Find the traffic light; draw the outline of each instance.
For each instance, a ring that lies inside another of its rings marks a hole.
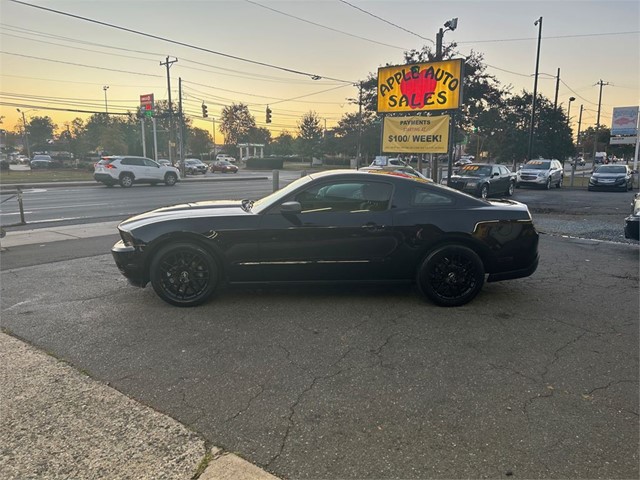
[[[202,106],[202,114],[203,118],[207,118],[208,116],[207,109],[207,105],[203,103]]]
[[[272,110],[267,106],[266,111],[266,123],[271,123],[272,120],[271,119]]]

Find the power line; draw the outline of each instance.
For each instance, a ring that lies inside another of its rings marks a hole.
[[[132,29],[74,14],[42,6],[30,4],[19,0],[8,0],[14,3],[41,10],[77,19],[139,35],[169,43],[229,58],[244,62],[275,69],[299,75],[303,75],[315,79],[323,78],[350,84],[355,84],[356,82],[333,78],[270,64],[216,51],[202,47],[156,35],[147,33]]]
[[[261,4],[251,0],[245,0],[246,2],[263,8],[276,13],[322,28],[345,35],[363,40],[369,42],[397,49],[406,50],[404,47],[400,47],[381,42],[350,33],[330,27],[308,20],[301,18],[296,16]]]
[[[429,41],[434,44],[436,43],[431,39],[420,35],[405,28],[395,24],[385,19],[371,13],[344,0],[339,0],[343,3],[370,16],[371,16],[383,22],[393,26],[397,28],[413,35],[424,40]]]

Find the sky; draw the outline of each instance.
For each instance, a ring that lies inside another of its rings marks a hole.
[[[167,69],[159,63],[176,60],[169,69],[172,102],[178,101],[178,85],[181,78],[184,110],[195,126],[212,132],[215,124],[218,143],[222,139],[216,122],[224,105],[246,103],[259,126],[268,127],[274,137],[285,131],[295,134],[300,117],[313,110],[329,129],[346,113],[358,111],[350,100],[358,96],[357,83],[384,65],[403,64],[403,51],[434,44],[437,31],[450,19],[458,18],[457,30],[444,32],[444,43],[456,41],[460,59],[474,51],[482,53],[489,72],[516,94],[533,90],[539,27],[533,23],[543,17],[540,47],[538,92],[553,101],[560,68],[558,103],[566,109],[572,96],[570,115],[575,129],[583,105],[582,129],[596,124],[601,79],[606,84],[602,89],[600,124],[610,126],[613,107],[640,105],[640,2],[634,0],[477,1],[313,0],[274,1],[270,0],[27,0],[23,2],[0,0],[0,113],[3,128],[12,131],[23,119],[49,115],[60,129],[76,117],[87,119],[91,114],[63,111],[69,109],[116,114],[137,109],[141,95],[152,93],[156,100],[168,100]],[[265,124],[266,105],[272,109],[273,123]],[[202,118],[201,103],[207,103],[209,118]]]

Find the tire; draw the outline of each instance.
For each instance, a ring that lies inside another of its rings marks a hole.
[[[481,186],[480,196],[482,199],[486,199],[488,195],[488,186],[489,185],[485,184]]]
[[[520,188],[520,184],[518,183],[516,183],[515,188],[519,189]]]
[[[168,186],[172,186],[176,184],[177,180],[177,176],[173,173],[167,173],[165,176],[165,184]]]
[[[563,176],[561,176],[557,184],[556,183],[556,188],[561,188],[563,185]]]
[[[551,186],[551,180],[550,176],[547,180],[547,181],[544,188],[547,190],[550,190]]]
[[[506,196],[513,196],[515,187],[514,184],[514,182],[510,182],[509,185],[509,186],[506,192]]]
[[[420,291],[435,304],[448,307],[464,305],[473,299],[480,291],[484,283],[484,266],[478,255],[470,248],[460,245],[449,245],[440,247],[429,253],[417,271],[417,283]]]
[[[168,245],[158,251],[153,257],[150,270],[150,277],[153,288],[157,295],[166,302],[176,306],[185,307],[200,305],[209,299],[219,284],[219,268],[214,258],[204,248],[192,243],[178,243]]]
[[[129,188],[133,185],[134,179],[132,175],[128,174],[122,174],[119,181],[121,187],[125,188]]]

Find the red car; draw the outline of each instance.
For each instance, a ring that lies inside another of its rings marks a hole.
[[[237,173],[239,168],[226,160],[219,160],[211,163],[210,167],[210,171],[213,173],[217,172],[226,173]]]

